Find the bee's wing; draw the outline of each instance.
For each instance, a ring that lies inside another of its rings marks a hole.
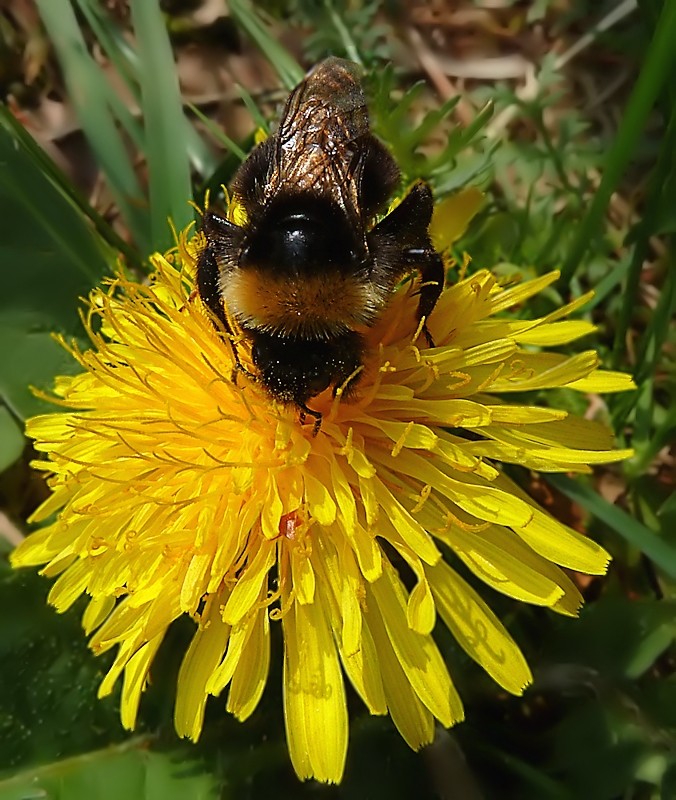
[[[266,190],[270,200],[280,189],[315,192],[325,197],[330,197],[354,219],[360,219],[359,196],[361,176],[367,143],[370,139],[368,112],[357,66],[339,58],[329,58],[319,64],[289,96],[274,138],[274,154],[271,161]]]

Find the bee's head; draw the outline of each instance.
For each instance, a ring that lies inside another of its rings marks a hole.
[[[363,341],[357,333],[350,332],[330,340],[304,339],[292,337],[283,337],[259,331],[249,331],[252,341],[252,359],[259,373],[261,382],[272,395],[283,402],[303,406],[311,399],[331,386],[335,388],[348,381],[362,363]]]

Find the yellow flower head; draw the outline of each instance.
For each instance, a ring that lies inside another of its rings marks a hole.
[[[194,244],[182,239],[177,254],[155,257],[153,282],[146,286],[121,277],[89,297],[88,327],[94,348],[73,354],[85,372],[57,380],[56,395],[68,411],[36,417],[27,424],[53,492],[32,520],[56,519],[26,539],[12,556],[14,566],[43,565],[43,573],[56,579],[48,599],[61,612],[85,593],[90,599],[82,621],[95,653],[117,647],[117,656],[99,691],[106,696],[122,675],[122,724],[132,729],[156,651],[173,620],[188,613],[198,626],[179,672],[174,718],[179,735],[199,738],[207,697],[227,691],[227,709],[241,720],[252,714],[264,690],[270,659],[270,622],[281,624],[284,638],[283,694],[287,736],[292,762],[300,777],[339,782],[344,768],[348,736],[345,675],[372,714],[389,714],[411,748],[432,742],[435,718],[446,727],[463,719],[463,707],[432,634],[438,615],[465,651],[508,691],[519,695],[532,677],[515,642],[478,594],[451,567],[458,559],[490,586],[511,597],[574,615],[582,599],[562,567],[600,575],[609,560],[603,548],[547,515],[494,465],[497,460],[544,471],[589,471],[589,465],[625,458],[602,425],[556,410],[507,402],[508,394],[564,386],[582,392],[630,389],[628,377],[598,370],[595,351],[569,356],[543,352],[541,347],[566,343],[592,330],[586,322],[563,320],[585,297],[540,320],[518,322],[499,313],[530,298],[557,278],[556,273],[504,289],[484,270],[445,290],[428,324],[436,346],[428,350],[416,324],[417,298],[411,285],[401,286],[377,326],[367,332],[369,355],[354,399],[324,393],[312,403],[324,415],[319,433],[313,437],[313,419],[302,425],[296,408],[276,405],[259,385],[241,375],[233,380],[233,350],[216,331],[193,290]],[[246,342],[235,344],[246,360]]]

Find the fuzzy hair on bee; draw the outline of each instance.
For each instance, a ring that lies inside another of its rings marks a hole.
[[[379,221],[401,181],[400,169],[386,147],[372,133],[358,66],[335,56],[319,63],[289,95],[274,133],[251,152],[234,176],[230,193],[244,213],[241,225],[208,208],[204,213],[202,227],[206,243],[197,264],[197,288],[202,300],[223,332],[233,334],[233,323],[250,344],[255,378],[277,402],[295,405],[301,413],[315,418],[315,432],[319,430],[322,414],[307,403],[328,388],[354,390],[367,352],[362,331],[375,323],[401,279],[415,269],[421,274],[417,319],[429,317],[443,288],[444,266],[428,235],[433,208],[432,192],[426,182],[417,182],[403,200]],[[431,339],[425,325],[422,330],[431,346]]]

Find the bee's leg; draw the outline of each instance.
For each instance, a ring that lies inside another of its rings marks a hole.
[[[364,149],[360,152],[362,169],[361,188],[361,208],[364,216],[370,218],[387,203],[400,183],[401,177],[400,171],[394,159],[388,149],[370,133],[364,140]]]
[[[198,258],[197,267],[197,289],[201,299],[213,317],[220,325],[215,324],[217,330],[221,327],[228,334],[232,334],[232,330],[224,308],[219,288],[219,268],[210,246],[208,243]]]
[[[231,375],[231,379],[234,384],[237,385],[237,376],[241,374],[245,376],[248,379],[254,382],[260,382],[260,377],[246,368],[241,362],[238,355],[237,350],[233,342],[231,343],[236,363]]]
[[[433,248],[410,248],[404,252],[405,259],[413,266],[418,269],[421,275],[421,285],[419,291],[419,302],[417,312],[418,319],[428,319],[436,304],[443,289],[445,278],[445,270],[442,258]],[[425,322],[422,329],[430,348],[435,346],[433,340]]]
[[[433,211],[433,199],[431,189],[427,183],[420,181],[414,185],[398,206],[378,223],[368,235],[369,248],[374,258],[372,272],[374,281],[394,286],[408,270],[415,269],[421,273],[422,283],[419,294],[418,319],[429,317],[442,291],[445,277],[443,261],[433,247],[428,233]],[[429,345],[433,346],[432,338],[425,323],[423,331]]]
[[[296,402],[300,412],[299,417],[300,423],[304,424],[308,415],[314,417],[312,436],[316,437],[320,431],[323,417],[322,413],[315,410],[311,409],[304,404],[299,402]]]
[[[242,366],[233,338],[233,332],[232,327],[225,311],[219,288],[219,279],[220,273],[217,261],[209,243],[198,257],[197,270],[197,290],[202,301],[207,308],[215,328],[227,341],[231,349],[235,363],[231,379],[235,384],[237,373],[242,372],[249,376],[249,372]],[[209,212],[210,216],[215,217],[213,213]]]

